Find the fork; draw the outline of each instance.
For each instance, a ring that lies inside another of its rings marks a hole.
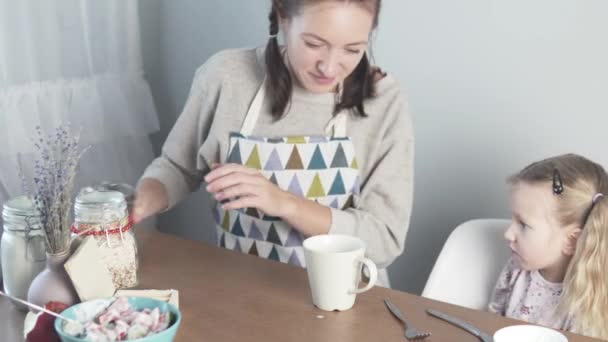
[[[419,340],[424,339],[430,336],[431,334],[430,332],[426,332],[420,331],[413,327],[409,323],[403,316],[401,312],[396,305],[387,299],[384,300],[386,306],[393,315],[404,324],[405,328],[404,336],[408,340]]]

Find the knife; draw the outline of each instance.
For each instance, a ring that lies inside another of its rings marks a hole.
[[[494,341],[493,337],[470,324],[459,319],[444,313],[431,309],[427,309],[427,313],[430,315],[445,321],[451,324],[461,328],[480,339],[481,341],[486,342],[492,342]]]

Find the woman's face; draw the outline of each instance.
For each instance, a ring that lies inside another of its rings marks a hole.
[[[291,18],[280,21],[284,36],[288,63],[300,86],[314,93],[332,92],[357,66],[366,50],[375,15],[360,4],[349,2],[325,1],[317,4],[303,7],[300,12]]]

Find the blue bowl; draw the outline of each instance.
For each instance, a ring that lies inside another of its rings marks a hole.
[[[181,321],[181,313],[176,307],[166,302],[154,299],[141,297],[127,297],[129,304],[136,310],[151,309],[158,308],[162,312],[171,312],[171,321],[169,326],[166,330],[150,336],[138,339],[127,341],[138,342],[172,342],[174,338]],[[56,319],[54,325],[55,330],[59,335],[62,342],[83,342],[87,341],[86,339],[73,337],[68,335],[63,332],[63,323],[61,319]],[[76,310],[83,305],[90,305],[94,302],[99,301],[107,301],[107,299],[99,299],[74,305],[68,308],[60,314],[68,318],[76,319]]]

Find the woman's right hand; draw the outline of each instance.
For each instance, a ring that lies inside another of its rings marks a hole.
[[[139,184],[135,192],[135,196],[132,214],[134,223],[137,223],[148,217],[158,213],[168,207],[168,194],[164,185],[158,180],[151,178],[144,178]]]

